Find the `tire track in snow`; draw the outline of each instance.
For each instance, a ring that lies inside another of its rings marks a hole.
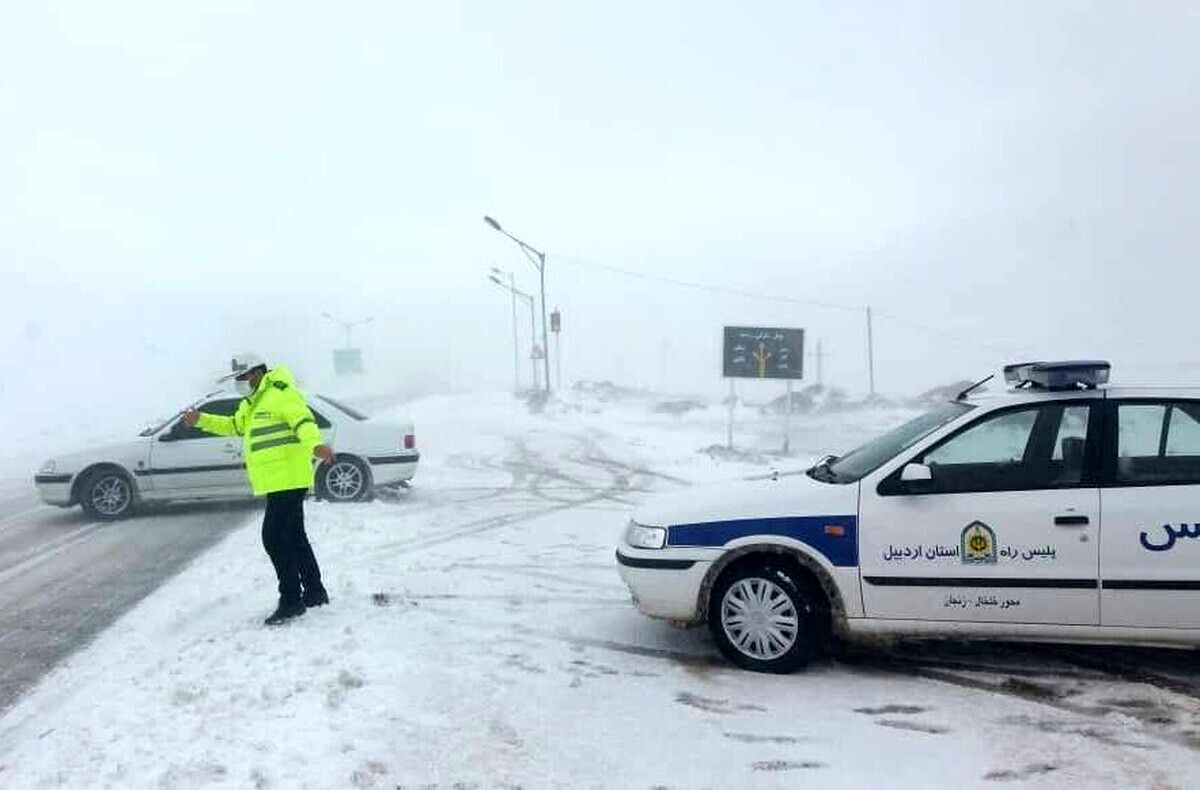
[[[701,667],[718,670],[722,669],[738,673],[743,672],[723,660],[715,650],[711,652],[695,652],[670,648],[634,644],[608,639],[581,636],[548,629],[537,628],[521,624],[503,623],[474,617],[441,607],[421,607],[421,611],[438,617],[439,621],[456,623],[473,629],[484,629],[510,635],[523,636],[564,643],[577,647],[592,648],[642,657],[665,660],[692,667]],[[391,600],[403,601],[414,596],[398,595]],[[570,600],[571,604],[585,601]]]
[[[398,542],[373,554],[374,559],[388,559],[413,553],[448,543],[477,536],[549,516],[607,501],[631,508],[636,504],[619,496],[630,491],[630,475],[656,477],[682,482],[678,479],[621,463],[608,458],[590,437],[568,436],[569,441],[576,443],[579,454],[562,454],[558,460],[598,470],[610,477],[606,485],[589,486],[587,481],[564,473],[529,448],[522,439],[512,439],[510,443],[516,457],[500,464],[513,474],[513,487],[471,500],[470,504],[499,499],[503,496],[524,493],[547,502],[546,506],[528,508],[503,514],[482,517],[439,533],[421,536]],[[590,494],[575,498],[550,497],[540,488],[545,478],[571,483]],[[463,506],[468,502],[456,501],[418,511]]]
[[[1131,734],[1157,739],[1165,739],[1193,749],[1200,749],[1200,740],[1192,726],[1198,698],[1194,684],[1178,691],[1174,683],[1154,682],[1168,680],[1136,668],[1128,671],[1100,661],[1079,662],[1069,647],[1058,651],[1052,646],[1038,656],[1041,646],[1014,647],[996,648],[1026,661],[1031,655],[1044,658],[1049,654],[1074,667],[1015,667],[978,664],[933,656],[904,656],[889,652],[837,657],[833,663],[868,673],[920,678],[965,689],[1016,698],[1078,717],[1076,723],[1029,720],[1025,717],[1014,717],[1010,723],[1043,728],[1065,727],[1077,734],[1107,743],[1151,750],[1153,745],[1123,739]],[[1105,684],[1099,688],[1093,685],[1087,691],[1116,694],[1109,684],[1114,680],[1149,686],[1161,694],[1184,698],[1168,701],[1137,698],[1115,702],[1140,703],[1123,706],[1113,704],[1114,700],[1081,700],[1079,687],[1064,689],[1036,681],[1040,678],[1075,681],[1082,684]],[[1143,730],[1131,732],[1112,724],[1113,713],[1136,719]],[[1178,714],[1178,720],[1164,713]]]

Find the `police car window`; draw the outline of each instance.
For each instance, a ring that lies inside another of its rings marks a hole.
[[[1165,452],[1166,456],[1195,456],[1200,455],[1200,422],[1182,406],[1178,406],[1170,410],[1169,424]]]
[[[1166,406],[1161,404],[1121,404],[1118,408],[1118,456],[1125,458],[1157,456],[1166,414]]]
[[[1032,490],[1080,485],[1083,477],[1087,429],[1091,406],[1083,404],[1067,406],[1052,403],[1032,406],[987,417],[925,454],[922,461],[932,468],[932,485],[923,493],[956,493],[1013,490]]]
[[[1086,439],[1090,409],[1085,406],[1073,406],[1064,408],[1057,436],[1053,446],[1052,460],[1060,461],[1074,458],[1076,453],[1082,453],[1084,443]]]
[[[1118,483],[1150,485],[1157,484],[1200,484],[1200,403],[1181,401],[1149,404],[1145,403],[1120,403],[1117,407],[1117,460],[1115,476]]]
[[[808,472],[810,476],[823,482],[850,483],[859,480],[913,445],[974,408],[968,404],[951,401],[904,424],[833,461],[826,467],[816,467]]]
[[[1038,413],[1038,409],[1028,409],[1003,414],[989,419],[965,431],[926,455],[925,462],[931,465],[942,465],[1020,463],[1024,457]]]

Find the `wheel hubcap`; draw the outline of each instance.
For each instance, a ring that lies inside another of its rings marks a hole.
[[[351,499],[359,494],[363,486],[363,473],[356,465],[346,462],[341,462],[334,465],[329,471],[326,478],[326,486],[330,494],[336,499]]]
[[[92,503],[96,510],[104,515],[117,515],[126,509],[130,500],[130,492],[128,484],[124,479],[116,476],[102,478],[92,489]]]
[[[785,654],[795,645],[799,632],[799,616],[794,604],[783,588],[768,579],[748,578],[735,583],[726,591],[721,604],[721,623],[726,635],[739,652],[757,660],[774,660]]]

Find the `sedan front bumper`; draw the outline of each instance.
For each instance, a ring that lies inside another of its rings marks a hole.
[[[696,623],[704,618],[699,609],[700,588],[712,563],[712,558],[697,558],[693,556],[664,556],[662,551],[648,552],[622,546],[616,553],[619,573],[632,594],[635,605],[645,614],[651,617],[687,623]]]
[[[42,501],[48,504],[64,507],[72,505],[71,490],[72,474],[37,474],[34,478],[35,486]]]

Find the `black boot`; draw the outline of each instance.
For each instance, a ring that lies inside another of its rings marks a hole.
[[[280,599],[278,606],[274,613],[265,619],[264,624],[270,626],[279,625],[287,621],[303,614],[307,610],[303,602],[288,602]]]
[[[315,588],[306,588],[303,593],[302,598],[303,604],[307,607],[311,608],[329,604],[329,598],[327,592],[323,586],[319,586]]]

